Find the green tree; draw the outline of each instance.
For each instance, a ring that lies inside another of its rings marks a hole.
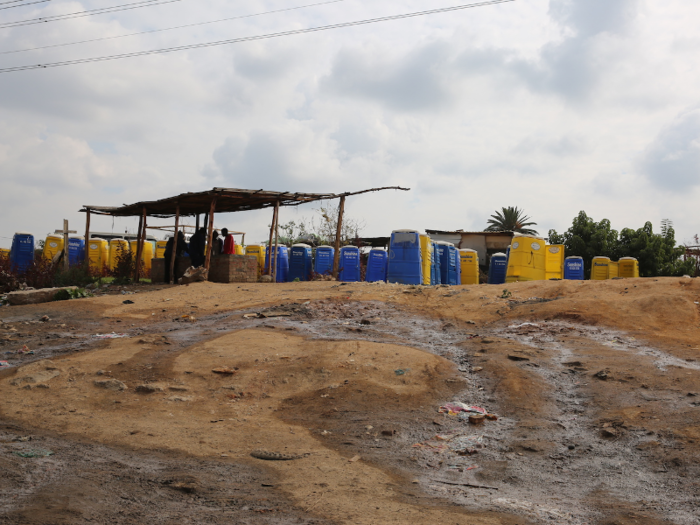
[[[531,218],[525,215],[523,210],[520,210],[516,207],[503,207],[500,211],[496,211],[487,222],[488,225],[485,231],[511,231],[526,234],[537,235],[537,231],[526,227],[537,225],[535,222],[527,222]]]

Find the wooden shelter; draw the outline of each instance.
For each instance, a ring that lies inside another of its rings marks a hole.
[[[91,214],[117,217],[139,217],[138,237],[136,261],[140,261],[142,256],[148,217],[175,218],[175,231],[178,231],[180,216],[197,216],[204,213],[208,218],[207,245],[212,246],[214,213],[248,211],[269,208],[274,209],[268,247],[276,246],[273,253],[277,254],[279,209],[282,206],[294,206],[322,200],[340,199],[337,232],[335,243],[334,275],[337,275],[339,259],[340,237],[346,197],[366,193],[391,189],[408,191],[408,188],[393,186],[338,194],[328,193],[298,193],[228,188],[214,188],[208,191],[187,193],[154,201],[145,201],[119,207],[91,206],[85,205],[80,211],[86,213],[86,228],[85,239],[89,239]],[[177,236],[175,234],[173,252],[170,264],[171,283],[173,282]],[[271,256],[268,272],[274,282],[276,274],[276,257]],[[211,251],[207,250],[204,268],[208,271],[210,266]],[[135,264],[135,281],[139,279],[140,264]]]

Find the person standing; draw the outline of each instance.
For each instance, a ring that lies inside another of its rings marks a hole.
[[[202,227],[194,233],[190,239],[188,253],[189,251],[192,266],[196,268],[204,265],[205,261],[206,229]]]
[[[174,236],[167,240],[164,256],[165,262],[165,268],[164,275],[166,284],[170,284],[170,264],[173,252]],[[175,254],[176,258],[181,257],[186,247],[186,240],[182,231],[177,231],[177,248]]]
[[[223,241],[223,248],[222,253],[228,255],[235,254],[235,241],[233,235],[228,233],[228,229],[223,227],[222,231]]]

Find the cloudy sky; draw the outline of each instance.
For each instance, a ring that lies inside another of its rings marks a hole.
[[[411,192],[384,192],[348,200],[348,215],[366,222],[365,236],[385,235],[395,228],[481,230],[492,212],[506,205],[523,207],[545,235],[548,229],[566,230],[581,209],[597,220],[608,218],[617,229],[672,219],[681,243],[699,232],[700,154],[700,70],[698,63],[700,3],[676,0],[518,0],[512,2],[377,24],[158,55],[48,69],[0,73],[0,247],[9,247],[14,231],[29,230],[41,239],[68,218],[75,229],[84,230],[83,204],[118,205],[220,186],[318,192],[351,191],[394,184],[410,187]],[[176,0],[162,5],[48,23],[0,28],[0,68],[101,56],[257,35],[465,4],[466,0]],[[136,0],[52,1],[0,10],[0,24],[131,3]],[[271,212],[221,215],[216,225],[246,231],[248,242],[264,240]],[[93,220],[93,230],[135,231],[136,220]],[[314,215],[313,206],[282,211],[281,222]],[[190,25],[248,15],[256,16],[200,25]],[[185,25],[184,29],[155,31]]]

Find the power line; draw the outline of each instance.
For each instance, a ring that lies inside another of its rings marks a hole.
[[[78,18],[128,10],[138,9],[138,8],[177,2],[183,0],[143,0],[134,3],[95,9],[59,15],[17,21],[0,24],[0,28],[7,28],[24,26],[70,19]]]
[[[99,62],[157,54],[162,54],[186,50],[225,45],[310,33],[355,26],[409,18],[486,6],[512,2],[517,0],[492,0],[484,2],[429,10],[398,15],[394,15],[363,20],[281,32],[196,44],[192,44],[159,49],[80,59],[42,64],[18,66],[4,68],[0,68],[0,73],[6,73],[27,70],[74,65],[85,63]]]
[[[226,18],[217,20],[172,27],[168,28],[157,29],[134,33],[110,37],[105,37],[61,44],[56,44],[19,50],[5,51],[0,52],[0,55],[18,53],[58,47],[68,46],[107,40],[122,38],[152,33],[167,31],[228,21],[247,18],[282,12],[323,5],[341,2],[345,0],[329,0],[329,1],[270,11],[247,15]]]
[[[49,2],[53,0],[36,0],[38,1],[28,2],[24,2],[18,5],[9,6],[7,7],[0,7],[0,10],[13,9],[11,8],[22,7],[28,5],[43,3]],[[2,5],[12,3],[18,3],[16,2],[2,2],[0,5]]]

